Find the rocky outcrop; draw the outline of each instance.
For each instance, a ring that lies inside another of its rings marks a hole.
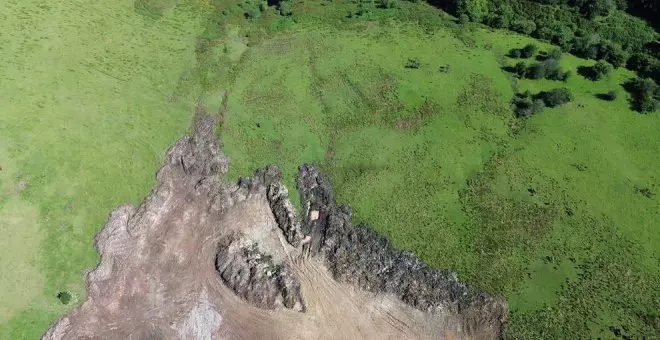
[[[259,248],[258,244],[243,237],[233,235],[226,237],[220,241],[218,254],[216,258],[216,268],[225,283],[239,296],[255,306],[266,309],[274,309],[278,307],[283,307],[303,312],[305,308],[298,280],[287,263],[276,263],[271,255],[265,254]]]
[[[449,271],[435,269],[423,263],[412,253],[396,249],[384,236],[378,234],[366,224],[353,227],[350,209],[336,204],[329,182],[319,173],[318,167],[303,164],[300,168],[298,183],[304,205],[319,212],[319,219],[305,218],[303,229],[311,236],[310,253],[323,257],[336,280],[354,285],[370,292],[394,294],[404,302],[420,310],[431,313],[448,313],[460,316],[464,322],[463,326],[467,331],[485,327],[497,331],[502,329],[508,314],[508,307],[504,300],[473,288],[459,282],[456,274]]]
[[[124,205],[115,210],[95,240],[101,261],[86,277],[88,294],[85,303],[60,320],[44,335],[43,339],[141,339],[145,338],[180,339],[310,339],[370,339],[493,338],[499,335],[508,314],[504,300],[460,283],[454,273],[432,268],[418,260],[413,254],[398,250],[385,238],[366,225],[353,226],[350,209],[336,203],[328,180],[312,165],[301,166],[298,181],[303,207],[301,214],[297,215],[278,169],[272,165],[234,183],[223,180],[229,160],[222,152],[214,130],[216,119],[203,113],[201,107],[195,119],[195,133],[178,141],[168,150],[166,162],[157,174],[158,186],[138,207]]]

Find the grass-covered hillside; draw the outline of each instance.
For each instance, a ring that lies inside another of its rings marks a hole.
[[[291,188],[298,165],[308,162],[320,163],[331,179],[340,200],[353,208],[356,219],[367,223],[436,267],[453,269],[463,280],[507,297],[512,313],[506,336],[513,339],[562,339],[660,336],[660,222],[658,194],[660,187],[660,114],[633,112],[629,94],[622,84],[636,75],[622,68],[597,71],[595,61],[555,52],[556,46],[503,30],[492,30],[475,23],[461,23],[428,4],[387,1],[363,3],[328,1],[284,2],[270,6],[265,2],[182,1],[90,2],[68,0],[54,4],[20,1],[0,5],[0,53],[8,60],[0,65],[0,99],[0,230],[5,235],[0,242],[0,300],[0,339],[36,339],[54,319],[84,299],[83,272],[97,262],[91,240],[111,209],[122,202],[134,202],[148,193],[165,148],[188,129],[192,107],[199,101],[215,112],[227,98],[223,125],[218,131],[232,160],[230,177],[236,179],[270,163],[279,164]],[[526,59],[510,51],[532,43],[538,48]],[[566,89],[566,101],[551,96],[552,89]],[[64,306],[58,292],[71,292],[71,302]],[[552,81],[551,68],[569,78]]]
[[[123,202],[137,202],[148,193],[155,182],[154,175],[168,146],[187,130],[190,116],[189,103],[171,97],[180,76],[195,61],[194,44],[201,22],[189,8],[173,9],[157,21],[136,13],[133,1],[20,1],[0,2],[0,244],[0,339],[37,339],[57,317],[84,300],[83,273],[98,262],[92,240],[112,209]],[[66,306],[56,297],[61,292],[68,292],[73,297]]]

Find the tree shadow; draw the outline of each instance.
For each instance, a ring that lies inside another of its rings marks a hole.
[[[535,58],[538,61],[544,61],[550,59],[550,55],[549,53],[545,51],[541,51]]]
[[[599,93],[594,95],[597,98],[601,100],[608,101],[612,101],[616,99],[616,96],[614,96],[608,93]]]
[[[500,68],[506,72],[511,73],[515,75],[516,74],[516,70],[514,66],[504,66]]]
[[[589,66],[579,66],[577,69],[578,74],[579,74],[585,78],[590,80],[593,81],[597,81],[598,79],[598,75],[594,68]]]

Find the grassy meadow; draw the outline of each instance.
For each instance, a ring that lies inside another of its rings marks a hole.
[[[573,73],[567,82],[517,79],[502,69],[519,61],[506,57],[508,51],[534,41],[545,52],[556,47],[514,34],[470,25],[461,27],[424,5],[408,5],[399,9],[375,9],[364,18],[344,19],[345,12],[352,4],[323,5],[303,3],[294,8],[295,23],[273,31],[273,23],[284,20],[267,12],[257,21],[226,19],[234,25],[232,32],[248,41],[240,57],[223,59],[230,70],[217,83],[230,93],[226,122],[220,132],[232,161],[232,179],[273,162],[281,166],[291,187],[299,163],[318,162],[331,177],[340,200],[354,208],[357,221],[366,222],[390,237],[399,247],[409,249],[437,267],[455,269],[463,279],[508,297],[512,312],[507,338],[547,339],[626,336],[657,336],[660,272],[657,198],[640,194],[643,187],[655,192],[659,184],[659,116],[632,112],[621,84],[634,74],[620,68],[605,79],[595,82],[578,75],[577,68],[595,63],[564,54],[560,65]],[[576,98],[572,102],[524,120],[514,118],[509,104],[515,92],[533,92],[568,87]],[[437,14],[433,20],[409,20],[420,10]],[[608,103],[597,96],[614,89],[619,98]],[[216,50],[226,54],[231,52],[224,37]],[[411,58],[419,62],[419,69],[405,68]],[[212,53],[202,55],[205,61],[221,57]]]
[[[136,13],[133,1],[97,1],[75,0],[48,2],[27,0],[0,2],[0,103],[0,234],[0,339],[37,339],[55,319],[84,300],[83,274],[98,262],[92,239],[114,207],[125,202],[138,203],[153,188],[155,172],[162,162],[164,150],[189,128],[192,102],[172,97],[180,76],[195,63],[195,38],[203,27],[201,18],[189,7],[172,8],[158,20]],[[65,306],[55,297],[61,291],[71,291],[75,302]]]
[[[516,79],[502,69],[518,62],[505,54],[534,40],[510,33],[474,25],[460,26],[443,13],[424,4],[401,3],[398,8],[372,9],[360,17],[347,18],[346,12],[358,9],[356,3],[336,1],[295,2],[292,17],[282,17],[273,6],[248,20],[243,14],[258,7],[258,2],[145,0],[116,2],[68,0],[50,4],[29,0],[0,4],[0,76],[0,227],[0,339],[34,339],[44,332],[50,323],[84,299],[83,273],[98,261],[91,242],[112,208],[123,202],[137,202],[149,192],[166,147],[188,130],[192,105],[199,100],[215,111],[227,92],[227,112],[219,133],[232,162],[229,177],[235,179],[271,163],[279,165],[292,189],[298,165],[308,161],[320,164],[332,180],[339,200],[353,208],[357,222],[366,222],[434,266],[457,271],[461,279],[507,297],[512,311],[506,337],[536,339],[612,338],[615,331],[635,338],[658,337],[660,269],[660,207],[656,193],[660,188],[660,116],[632,112],[621,84],[633,74],[620,68],[598,83],[581,77],[575,69],[594,63],[564,54],[561,65],[574,73],[567,82]],[[514,117],[510,103],[515,92],[534,92],[567,86],[576,97],[572,102],[523,120]],[[72,293],[75,303],[63,306],[55,296],[65,290]],[[610,103],[596,96],[616,89],[619,97]],[[545,52],[553,46],[535,42]]]

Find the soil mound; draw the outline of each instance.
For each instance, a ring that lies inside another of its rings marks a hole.
[[[350,209],[336,203],[328,182],[313,165],[301,165],[298,183],[305,211],[297,215],[276,166],[258,170],[250,177],[231,184],[223,180],[229,163],[214,132],[215,118],[198,112],[193,136],[181,138],[168,152],[166,164],[157,173],[158,186],[138,207],[124,205],[112,212],[106,225],[96,237],[95,244],[101,256],[99,264],[86,275],[88,298],[82,305],[53,325],[42,339],[411,339],[498,338],[508,313],[506,301],[460,283],[453,273],[434,269],[422,263],[413,254],[400,251],[366,225],[352,226]]]

